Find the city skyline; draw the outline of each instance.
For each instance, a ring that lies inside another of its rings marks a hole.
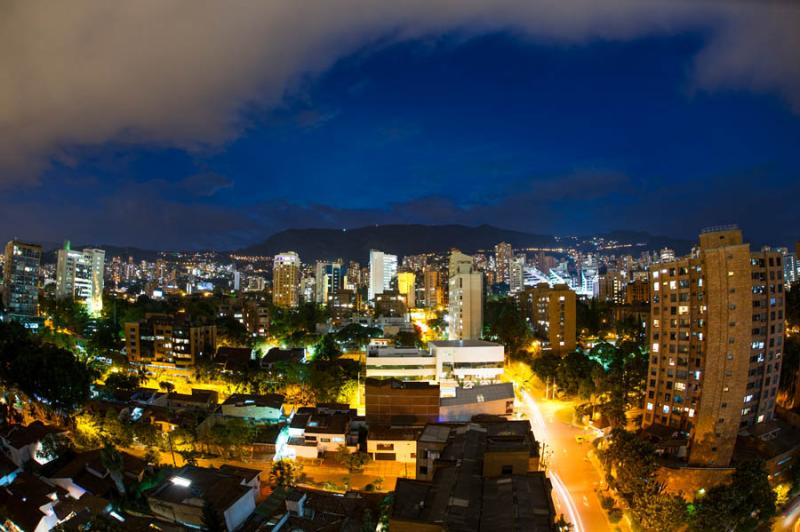
[[[4,22],[4,63],[12,67],[0,90],[0,128],[8,142],[0,151],[0,237],[40,241],[128,245],[152,249],[234,249],[258,242],[281,229],[303,227],[348,228],[385,223],[483,223],[534,233],[585,234],[628,228],[690,240],[702,226],[737,222],[754,242],[789,245],[799,220],[789,198],[800,194],[797,158],[800,63],[794,43],[800,10],[785,4],[709,4],[699,8],[656,2],[650,10],[622,1],[616,10],[600,11],[577,2],[547,4],[510,2],[494,11],[478,1],[428,9],[415,2],[366,7],[354,2],[341,11],[317,6],[306,15],[315,22],[302,37],[274,29],[274,25],[301,15],[290,8],[266,4],[228,12],[209,6],[190,8],[201,37],[193,27],[176,34],[169,25],[153,25],[146,45],[131,18],[158,18],[160,5],[129,7],[131,12],[105,18],[91,2],[62,19],[57,31],[49,31],[58,10],[39,16],[36,6],[17,7]],[[87,20],[99,27],[91,49],[78,37]],[[771,219],[755,214],[760,203],[770,203]],[[682,205],[685,216],[674,218],[668,205]],[[39,47],[30,44],[42,32],[50,36]],[[53,62],[76,65],[69,72],[55,67]]]

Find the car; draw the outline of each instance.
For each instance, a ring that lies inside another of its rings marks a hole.
[[[585,443],[583,442],[587,441],[587,437],[583,435],[576,435],[575,438],[576,442],[580,444]]]

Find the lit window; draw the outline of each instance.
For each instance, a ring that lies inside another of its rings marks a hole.
[[[657,353],[659,352],[659,344],[657,343],[653,343],[652,346],[652,352]]]
[[[653,403],[649,402],[648,402],[646,406],[646,407],[648,411],[652,411],[653,409]]]

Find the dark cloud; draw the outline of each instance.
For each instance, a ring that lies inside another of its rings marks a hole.
[[[695,82],[698,88],[736,87],[779,92],[800,111],[800,11],[796,3],[780,2],[593,0],[408,0],[400,1],[342,0],[312,3],[271,0],[232,3],[209,0],[142,0],[113,5],[101,0],[79,0],[65,4],[14,0],[3,3],[0,31],[0,185],[35,182],[50,160],[70,165],[70,147],[97,145],[112,141],[176,147],[187,150],[200,150],[234,139],[246,126],[240,114],[245,106],[273,107],[305,76],[323,70],[344,55],[377,41],[419,38],[456,30],[464,34],[509,29],[524,38],[579,44],[593,39],[624,39],[696,29],[708,32],[707,46],[697,56]],[[319,124],[327,115],[303,118],[309,125]]]

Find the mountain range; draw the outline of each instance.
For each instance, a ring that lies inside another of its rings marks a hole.
[[[558,237],[551,235],[534,234],[483,225],[473,227],[461,225],[380,225],[349,229],[289,229],[274,234],[261,243],[241,249],[237,253],[244,255],[270,256],[285,251],[296,251],[304,262],[310,262],[315,260],[340,258],[365,262],[368,258],[370,249],[377,249],[400,256],[412,255],[428,252],[445,252],[452,248],[457,248],[466,253],[492,249],[498,242],[508,242],[515,248],[543,247],[548,248],[575,246],[590,251],[595,247],[591,242],[591,237]],[[603,235],[596,235],[605,239],[631,245],[630,251],[622,252],[637,255],[643,251],[670,247],[680,254],[688,252],[693,243],[689,241],[631,231],[616,231]]]

